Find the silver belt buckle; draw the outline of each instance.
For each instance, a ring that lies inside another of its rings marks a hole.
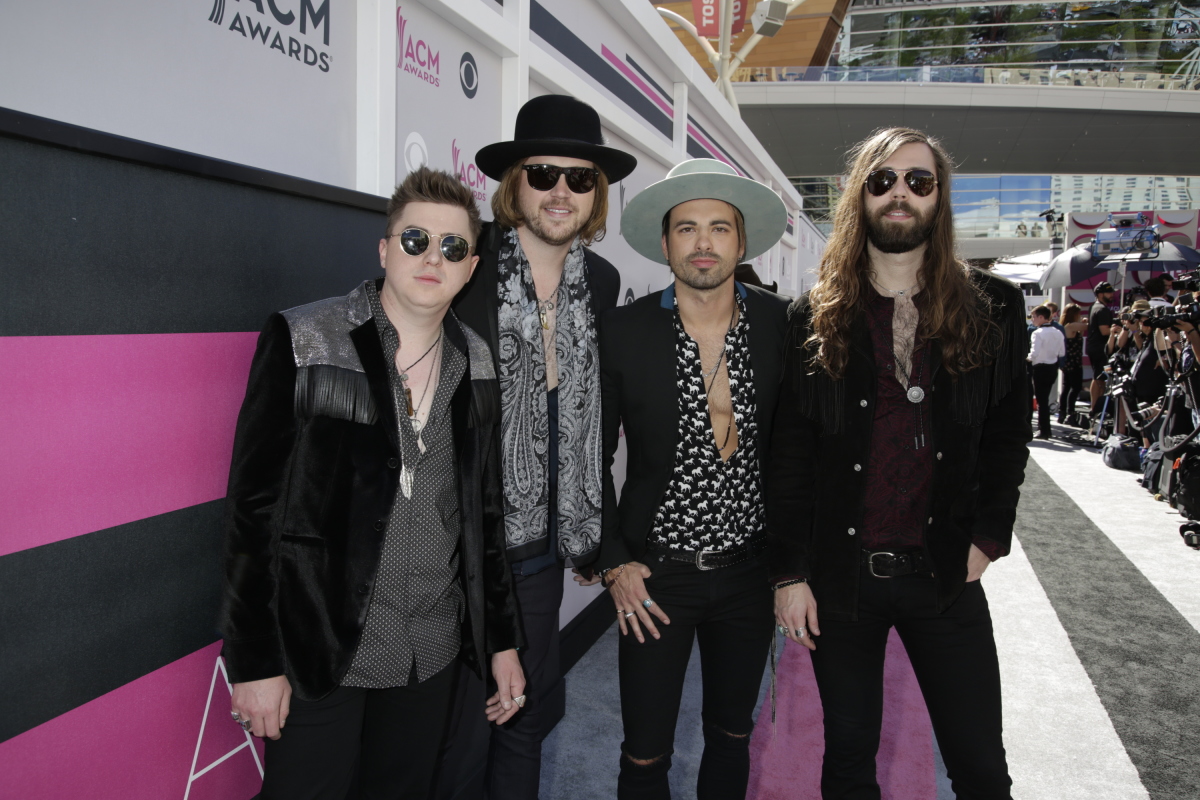
[[[699,570],[711,570],[717,568],[714,566],[704,566],[703,559],[706,554],[716,554],[722,552],[721,550],[709,549],[697,551],[696,555],[695,564]]]
[[[869,553],[868,562],[868,567],[871,575],[878,578],[889,578],[894,577],[889,575],[881,575],[875,572],[874,562],[875,556],[887,556],[895,559],[895,553],[883,551]]]

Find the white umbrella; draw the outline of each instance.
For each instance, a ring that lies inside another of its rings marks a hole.
[[[997,260],[990,270],[995,274],[1019,284],[1024,283],[1036,283],[1040,278],[1055,254],[1053,250],[1042,250],[1018,256],[1010,256]]]

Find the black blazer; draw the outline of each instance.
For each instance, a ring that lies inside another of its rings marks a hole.
[[[386,518],[397,490],[402,459],[386,359],[362,286],[346,298],[336,298],[271,316],[260,336],[237,426],[225,509],[224,594],[219,624],[230,681],[243,682],[285,674],[300,699],[318,699],[336,688],[348,668],[364,626],[383,541]],[[524,645],[510,568],[505,556],[502,492],[495,432],[499,424],[498,387],[483,339],[447,317],[444,333],[472,362],[451,399],[453,441],[457,451],[459,509],[462,519],[459,576],[466,602],[461,655],[479,674],[488,654]]]
[[[472,278],[455,299],[453,307],[459,318],[486,338],[492,352],[496,374],[499,374],[499,340],[497,316],[498,296],[498,255],[504,228],[489,221],[483,228],[477,249],[480,259]],[[620,275],[612,264],[589,249],[584,248],[586,276],[594,318],[599,327],[603,313],[616,306],[620,289]],[[515,562],[542,554],[537,552],[527,552],[529,544],[509,552],[510,561]],[[496,447],[500,446],[499,425],[496,434]]]
[[[860,543],[867,470],[858,468],[867,464],[876,396],[874,350],[863,314],[853,324],[850,356],[842,381],[833,382],[823,372],[811,374],[805,363],[811,316],[806,294],[791,309],[768,492],[768,553],[770,577],[808,576],[823,618],[857,621]],[[973,269],[972,278],[991,299],[992,317],[1001,335],[1000,350],[992,364],[966,373],[956,381],[941,367],[941,349],[931,342],[933,480],[924,539],[926,552],[934,565],[939,611],[949,607],[965,586],[967,556],[974,536],[983,536],[1008,550],[1031,437],[1025,364],[1024,300],[1018,288],[1000,278]]]
[[[604,504],[602,545],[597,570],[643,559],[650,528],[673,472],[679,435],[676,340],[673,305],[661,290],[607,313],[601,328],[600,347],[604,426]],[[771,434],[778,393],[783,340],[787,323],[787,299],[757,287],[735,284],[745,298],[749,332],[750,358],[754,376],[759,461],[765,475],[770,459]],[[627,447],[626,477],[618,507],[611,470],[622,424]]]

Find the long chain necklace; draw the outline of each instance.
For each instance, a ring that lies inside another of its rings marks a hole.
[[[735,300],[728,327],[725,335],[722,339],[722,344],[717,361],[711,370],[706,373],[703,369],[703,364],[701,359],[702,380],[711,376],[711,380],[708,384],[706,391],[706,398],[710,395],[717,378],[717,374],[725,356],[726,349],[724,340],[733,327],[737,312],[737,304]],[[731,410],[723,443],[719,449],[722,453],[728,444],[732,429],[733,417],[734,417],[732,408],[733,400],[731,387],[730,396]],[[699,354],[699,348],[697,344],[697,351]]]
[[[546,300],[538,300],[537,306],[540,324],[543,330],[549,330],[548,312],[552,311],[555,307],[555,302],[558,296],[561,285],[561,277],[550,297]]]
[[[407,416],[411,418],[415,416],[415,411],[412,400],[412,392],[407,383],[409,378],[408,372],[426,358],[442,341],[443,331],[439,330],[439,334],[437,338],[422,355],[422,356],[402,370],[399,377],[404,388],[406,403],[406,410]],[[426,393],[433,378],[432,372],[430,378],[426,383],[425,389],[417,405],[418,409],[423,402]]]

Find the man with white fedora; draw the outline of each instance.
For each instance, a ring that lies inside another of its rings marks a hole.
[[[603,396],[605,478],[603,543],[597,566],[614,601],[620,629],[619,664],[624,732],[617,797],[669,799],[668,775],[685,672],[695,637],[699,638],[704,680],[703,719],[704,751],[696,790],[698,798],[744,798],[747,788],[752,717],[772,635],[772,598],[762,554],[765,545],[764,476],[779,380],[787,302],[783,297],[733,280],[736,264],[764,253],[776,244],[786,228],[786,207],[773,191],[713,159],[695,159],[678,164],[665,178],[633,198],[622,215],[622,234],[637,252],[672,269],[673,285],[605,314],[601,327],[601,380]],[[627,474],[618,508],[611,469],[622,424],[628,449]]]

